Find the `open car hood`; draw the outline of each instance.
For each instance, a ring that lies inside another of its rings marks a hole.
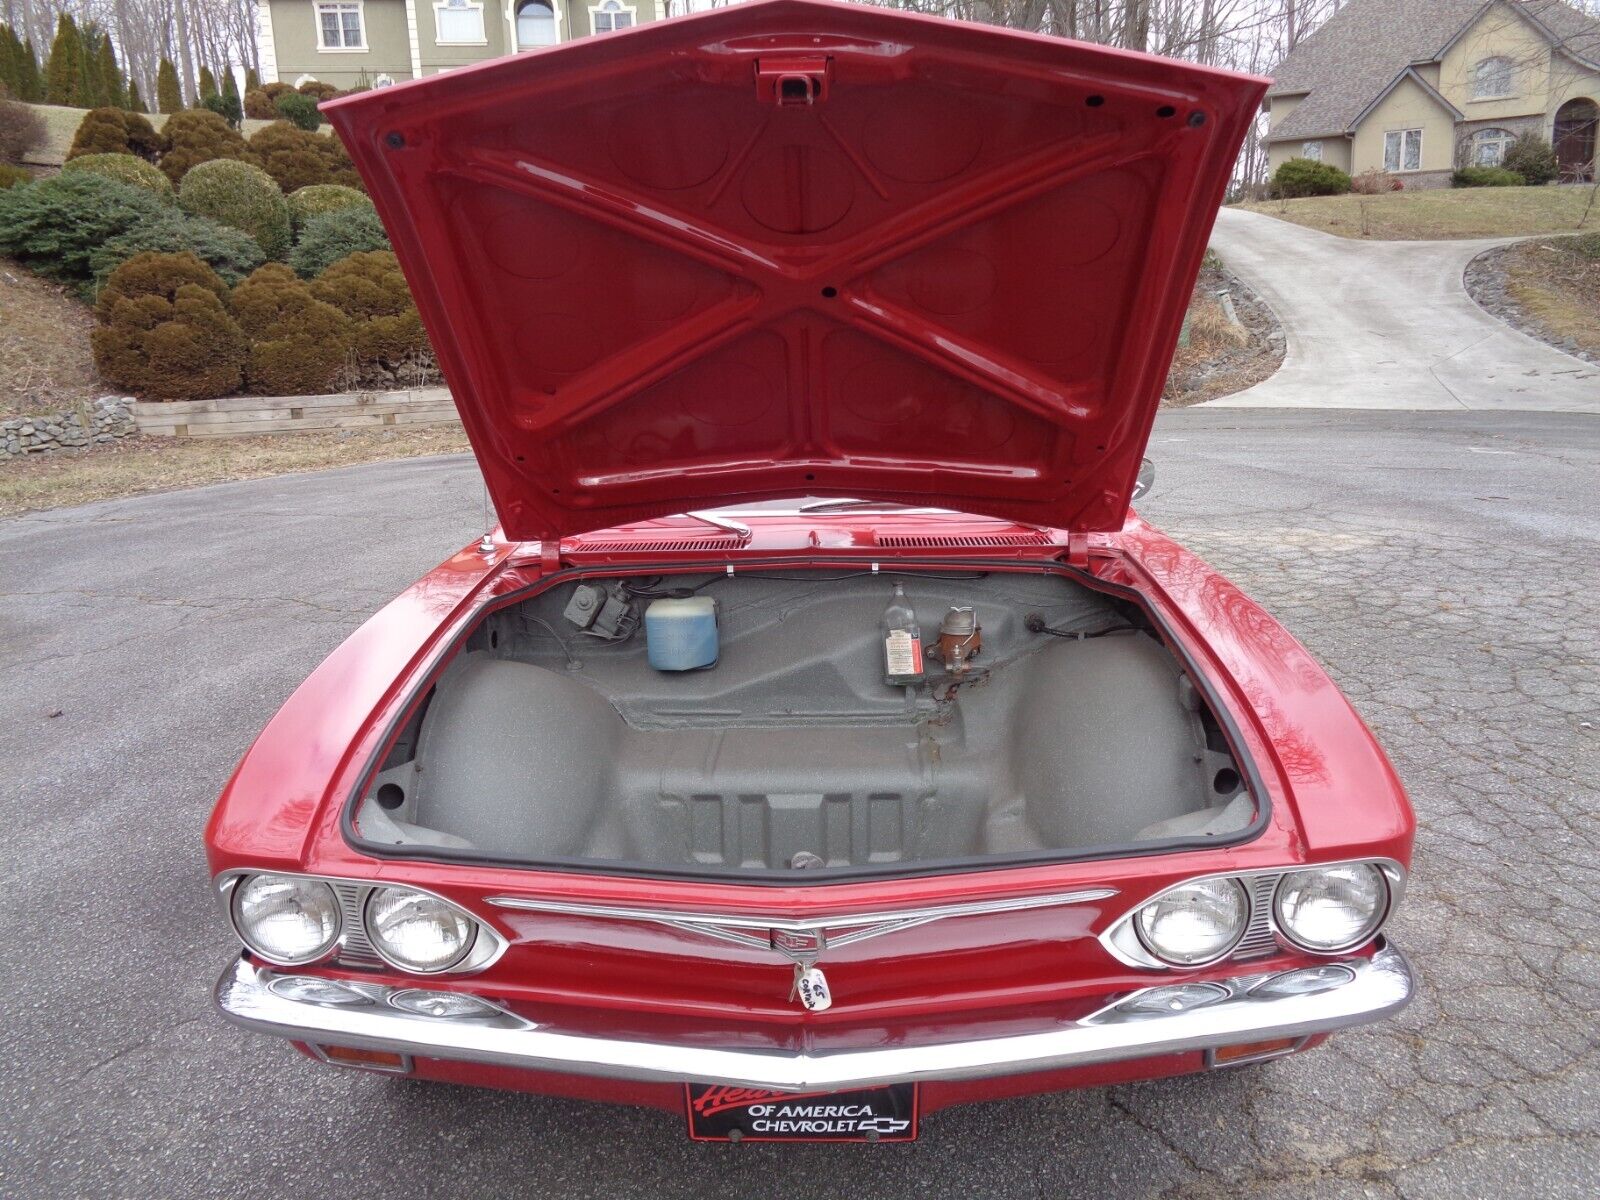
[[[846,496],[940,506],[1074,531],[1119,529],[1216,209],[1267,81],[1070,41],[816,0],[768,0],[594,37],[336,101],[323,108],[351,152],[393,240],[508,536],[539,540],[697,508],[783,496]]]

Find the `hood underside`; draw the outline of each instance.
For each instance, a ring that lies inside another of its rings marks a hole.
[[[595,37],[337,101],[324,109],[349,148],[392,237],[508,536],[541,540],[669,513],[789,496],[846,496],[946,507],[1079,532],[1120,528],[1201,256],[1237,152],[1266,81],[1063,40],[815,0],[768,0]]]

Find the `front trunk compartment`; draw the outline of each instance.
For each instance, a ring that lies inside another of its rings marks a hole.
[[[1036,567],[1030,571],[937,569],[679,570],[674,574],[567,578],[486,614],[457,645],[457,651],[401,726],[356,801],[352,833],[367,852],[677,877],[792,883],[961,869],[1231,842],[1259,827],[1262,812],[1206,695],[1136,604]],[[715,663],[702,669],[663,671],[651,665],[645,615],[653,603],[711,600],[716,612]],[[887,682],[883,622],[898,585],[920,626],[925,679],[908,687]],[[951,611],[972,610],[981,646],[960,675],[941,662],[939,628]]]

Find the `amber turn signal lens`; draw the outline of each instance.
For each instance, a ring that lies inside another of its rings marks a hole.
[[[1289,1052],[1295,1048],[1301,1039],[1292,1037],[1216,1048],[1212,1054],[1212,1063],[1216,1066],[1222,1066],[1237,1062]]]
[[[318,1046],[325,1059],[333,1064],[388,1072],[403,1073],[409,1071],[409,1064],[405,1055],[396,1052],[336,1046]]]

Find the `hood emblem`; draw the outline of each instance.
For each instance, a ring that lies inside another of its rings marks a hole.
[[[1096,887],[1069,892],[970,902],[914,909],[797,919],[777,919],[731,914],[713,914],[667,909],[651,909],[587,904],[516,896],[491,896],[485,902],[498,908],[567,915],[604,920],[658,924],[713,939],[779,954],[794,965],[789,998],[798,1001],[809,1011],[825,1011],[833,1004],[833,992],[818,962],[826,951],[946,919],[1076,905],[1110,898],[1118,893],[1116,888]]]

